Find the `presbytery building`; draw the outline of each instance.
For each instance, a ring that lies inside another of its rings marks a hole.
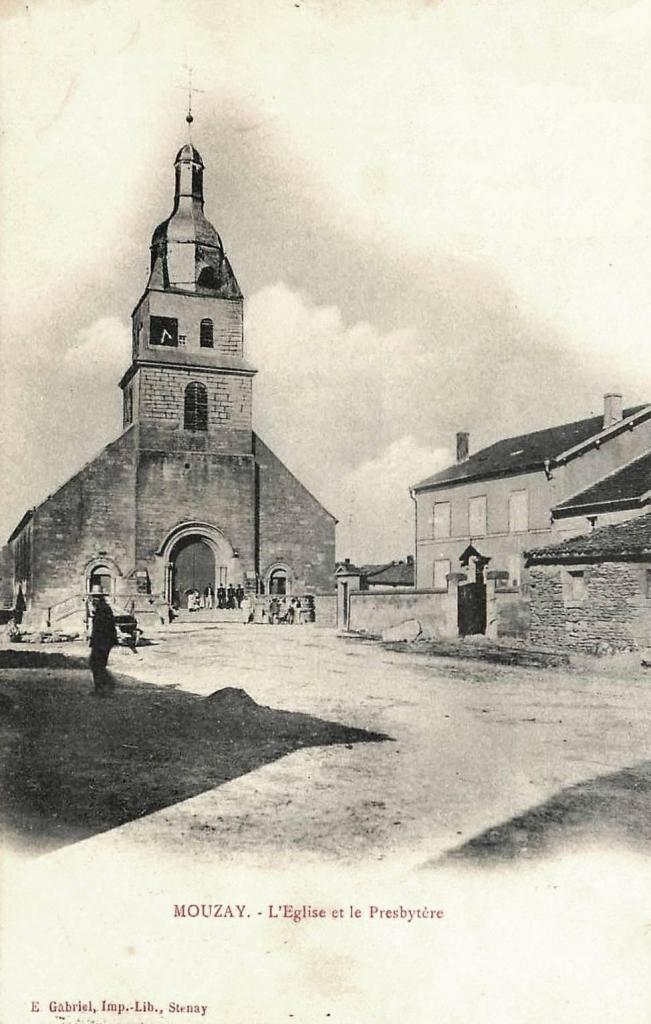
[[[92,461],[40,505],[25,514],[9,538],[7,556],[13,575],[6,600],[12,602],[20,589],[27,603],[27,622],[56,624],[78,613],[91,589],[102,588],[117,610],[134,606],[136,616],[152,604],[183,604],[188,591],[234,586],[256,594],[283,593],[312,594],[334,590],[335,519],[252,431],[253,369],[244,354],[243,298],[220,237],[204,213],[203,160],[192,144],[185,144],[176,156],[174,205],[171,215],[156,228],[152,237],[149,281],[133,312],[132,358],[120,382],[123,395],[123,432]]]
[[[607,526],[634,519],[647,513],[651,504],[651,404],[623,408],[622,396],[613,392],[604,396],[603,414],[501,440],[472,454],[467,433],[457,434],[457,462],[411,487],[416,513],[416,588],[446,593],[451,583],[481,583],[492,578],[498,590],[511,592],[513,616],[529,610],[530,576],[526,553]],[[486,625],[485,617],[472,631],[483,632]],[[460,629],[464,623],[460,600]]]

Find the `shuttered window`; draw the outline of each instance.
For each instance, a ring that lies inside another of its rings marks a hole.
[[[433,507],[433,534],[434,538],[449,538],[451,534],[451,507],[449,502],[436,502]]]
[[[478,496],[469,499],[469,533],[471,538],[476,537],[485,536],[487,532],[487,500],[486,496]]]
[[[208,404],[206,387],[202,383],[194,382],[188,385],[185,391],[184,412],[184,429],[191,431],[208,431]]]
[[[213,320],[206,318],[201,321],[200,328],[200,347],[205,348],[212,348],[214,343],[214,335]]]

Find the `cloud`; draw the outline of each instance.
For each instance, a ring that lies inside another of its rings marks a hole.
[[[253,295],[247,306],[247,356],[260,371],[255,383],[255,428],[340,521],[338,547],[344,553],[364,560],[390,558],[413,549],[413,511],[407,488],[413,483],[444,465],[449,456],[444,444],[434,442],[438,418],[432,411],[441,407],[438,391],[441,375],[437,370],[437,354],[413,327],[385,333],[366,321],[347,326],[337,306],[319,307],[281,281]],[[425,416],[429,422],[418,439],[414,432]]]
[[[353,561],[379,561],[404,557],[414,553],[414,506],[409,494],[409,487],[419,480],[449,464],[451,460],[451,452],[445,448],[433,449],[422,447],[413,436],[405,436],[394,442],[376,456],[347,473],[340,481],[341,502],[348,511],[338,526],[337,545],[340,556],[350,556]]]
[[[78,331],[74,345],[65,353],[64,362],[66,367],[91,379],[96,374],[119,374],[125,370],[129,363],[131,333],[129,328],[119,317],[101,317]]]
[[[247,305],[246,354],[261,370],[255,386],[258,423],[261,431],[269,431],[279,444],[294,433],[310,434],[318,441],[320,461],[351,466],[375,454],[377,450],[406,432],[414,412],[409,391],[421,375],[435,369],[435,352],[427,349],[415,328],[384,332],[369,322],[346,324],[338,307],[316,307],[309,298],[280,282],[256,292]]]

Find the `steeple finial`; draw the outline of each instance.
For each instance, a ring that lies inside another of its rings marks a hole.
[[[204,91],[192,86],[192,76],[193,70],[191,66],[188,66],[188,105],[187,114],[185,119],[188,125],[189,132],[194,119],[192,112],[192,100],[193,94]]]

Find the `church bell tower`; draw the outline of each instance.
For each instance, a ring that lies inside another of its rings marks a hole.
[[[243,349],[243,299],[235,276],[225,254],[221,238],[204,213],[203,179],[204,164],[200,154],[190,142],[181,147],[175,158],[175,189],[172,213],[154,231],[151,243],[150,275],[145,291],[132,314],[132,363],[120,383],[123,393],[123,427],[135,424],[139,427],[139,446],[160,451],[196,450],[219,453],[250,454],[252,443],[252,379],[256,371],[245,361]]]

